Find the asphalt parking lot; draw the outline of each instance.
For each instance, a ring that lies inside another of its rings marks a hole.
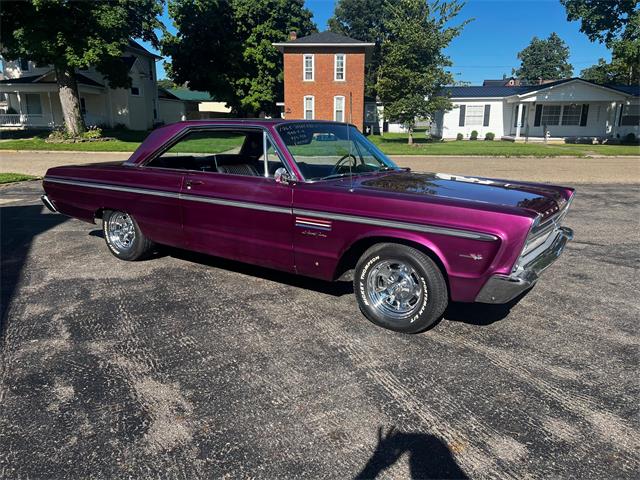
[[[175,250],[141,263],[120,262],[108,252],[98,227],[47,212],[39,203],[40,183],[30,182],[0,188],[2,307],[0,381],[0,478],[208,478],[212,477],[401,478],[636,478],[640,469],[639,385],[639,186],[578,184],[577,198],[566,222],[577,235],[561,259],[545,273],[545,278],[516,304],[505,307],[453,304],[437,327],[420,335],[404,335],[378,329],[359,314],[350,284],[329,284]]]

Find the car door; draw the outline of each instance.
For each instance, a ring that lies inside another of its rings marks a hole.
[[[224,136],[225,130],[216,129],[216,138],[209,139],[212,164],[198,171],[190,171],[186,176],[181,194],[183,227],[188,248],[205,253],[289,271],[294,271],[292,240],[293,220],[291,208],[292,200],[292,186],[276,182],[272,175],[280,160],[274,153],[264,161],[268,140],[263,130],[257,129],[227,131],[230,135],[242,137],[242,146],[234,145]],[[200,138],[203,145],[206,139]]]

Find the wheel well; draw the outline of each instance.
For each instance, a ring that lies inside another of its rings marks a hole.
[[[376,244],[383,243],[392,243],[404,245],[417,249],[431,258],[437,265],[444,277],[448,288],[449,284],[447,270],[439,257],[430,249],[424,245],[414,241],[393,237],[370,237],[359,240],[352,245],[342,256],[339,262],[334,275],[334,279],[339,279],[349,272],[354,269],[360,257],[371,247]]]
[[[94,215],[94,219],[103,219],[103,212],[108,209],[103,208],[99,208],[95,213]]]

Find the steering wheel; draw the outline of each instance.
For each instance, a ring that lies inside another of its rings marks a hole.
[[[350,162],[348,162],[353,164],[352,167],[355,168],[357,163],[357,158],[352,154],[350,153],[343,156],[337,161],[332,170],[331,174],[338,174],[341,169],[345,166],[346,160],[350,159]]]

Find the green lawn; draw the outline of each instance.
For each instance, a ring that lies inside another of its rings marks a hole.
[[[372,135],[367,137],[385,153],[391,155],[446,155],[499,156],[534,156],[538,157],[549,156],[583,156],[589,154],[595,154],[608,156],[615,155],[640,155],[640,146],[635,145],[593,145],[571,144],[554,144],[548,145],[533,143],[515,143],[496,140],[492,141],[479,140],[475,141],[431,141],[425,137],[423,132],[418,132],[414,137],[414,145],[407,145],[407,134],[388,133],[383,136]]]
[[[385,153],[391,155],[438,155],[517,156],[582,156],[595,154],[608,156],[617,155],[640,155],[640,146],[628,145],[536,144],[513,143],[494,140],[432,142],[424,136],[424,132],[415,132],[413,146],[407,145],[407,134],[388,133],[383,136],[373,136],[367,137]],[[56,150],[128,152],[135,150],[148,134],[148,132],[121,130],[105,130],[103,135],[115,137],[117,140],[105,142],[65,143],[46,143],[44,140],[48,134],[44,132],[28,138],[20,138],[25,132],[11,134],[3,131],[0,143],[0,150]],[[199,153],[217,153],[238,147],[238,143],[235,139],[209,139],[204,143],[202,138],[184,142],[175,150]],[[13,137],[7,139],[8,134]]]
[[[10,183],[36,179],[37,177],[29,175],[22,174],[16,173],[0,173],[0,184]]]

